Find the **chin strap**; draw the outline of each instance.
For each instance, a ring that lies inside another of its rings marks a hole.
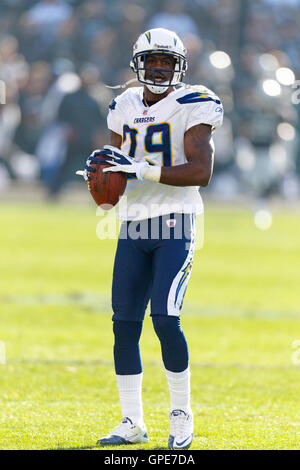
[[[127,87],[128,85],[132,83],[138,82],[140,81],[136,78],[134,78],[129,80],[123,84],[115,86],[113,86],[105,85],[106,88],[113,89],[123,89]],[[149,83],[145,83],[143,82],[141,83],[149,86],[154,86],[156,85]],[[168,88],[167,84],[165,87]],[[162,94],[165,90],[161,92]]]
[[[115,86],[111,86],[105,85],[107,88],[114,89],[126,88],[129,84],[136,82],[138,82],[137,78],[133,78],[135,79],[131,79],[124,83],[125,84]]]

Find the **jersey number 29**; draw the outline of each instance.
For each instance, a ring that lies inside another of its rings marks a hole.
[[[161,154],[162,158],[161,166],[172,166],[173,163],[172,158],[171,133],[170,124],[166,122],[165,123],[153,124],[148,125],[146,129],[144,140],[144,148],[147,153],[152,154]],[[137,145],[137,140],[138,130],[134,128],[130,128],[126,123],[123,127],[123,144],[127,138],[127,134],[129,134],[130,140],[130,144],[129,155],[134,158],[136,153]]]

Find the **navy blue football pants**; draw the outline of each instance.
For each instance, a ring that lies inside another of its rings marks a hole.
[[[180,372],[188,368],[188,346],[183,332],[180,326],[180,313],[187,286],[191,273],[194,252],[195,232],[195,216],[191,214],[169,214],[164,216],[133,222],[124,222],[121,227],[115,259],[113,275],[112,296],[113,318],[113,329],[115,338],[114,355],[116,373],[122,375],[137,374],[142,371],[139,343],[142,329],[142,324],[147,306],[150,300],[151,315],[155,331],[160,341],[163,361],[167,370],[174,372]]]

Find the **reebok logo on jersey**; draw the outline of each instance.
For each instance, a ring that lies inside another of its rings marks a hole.
[[[155,117],[147,116],[148,117],[136,118],[134,120],[135,125],[137,123],[146,123],[153,122],[155,121]]]

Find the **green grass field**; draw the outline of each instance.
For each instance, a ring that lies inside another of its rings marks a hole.
[[[0,364],[0,449],[93,449],[98,438],[108,433],[121,419],[112,358],[113,339],[110,305],[110,288],[116,240],[99,240],[96,236],[97,217],[93,206],[25,204],[6,204],[1,205],[0,249],[1,253],[0,304],[0,339],[6,346],[6,364]],[[182,313],[182,326],[189,342],[192,377],[192,405],[195,421],[195,436],[191,449],[300,449],[300,411],[299,402],[300,368],[291,357],[298,354],[293,342],[300,339],[300,255],[299,244],[300,222],[299,214],[279,210],[273,213],[273,226],[265,232],[254,227],[251,210],[208,207],[206,208],[204,249],[196,252],[193,270]],[[141,345],[144,373],[143,392],[144,414],[150,440],[149,444],[130,448],[167,449],[169,397],[157,339],[148,316],[145,321]]]

